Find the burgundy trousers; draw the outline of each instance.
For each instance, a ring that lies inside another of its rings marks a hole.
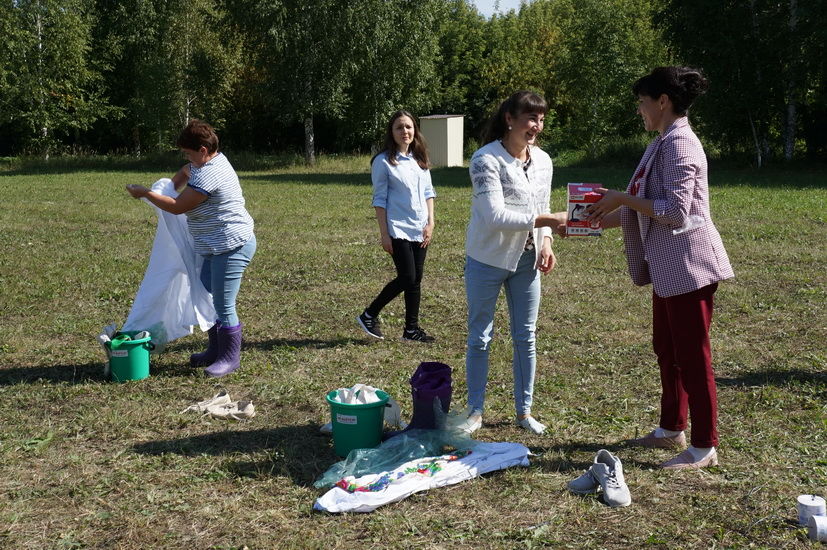
[[[660,428],[678,431],[687,429],[688,414],[692,416],[691,443],[694,447],[705,448],[718,446],[717,419],[717,392],[711,360],[709,332],[713,311],[713,297],[718,285],[714,283],[695,291],[666,298],[660,297],[653,293],[653,347],[659,363],[662,387]]]

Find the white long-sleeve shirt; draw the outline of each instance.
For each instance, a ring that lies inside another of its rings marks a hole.
[[[535,253],[538,258],[544,237],[551,237],[551,229],[546,227],[534,229],[534,221],[537,215],[550,212],[549,203],[553,170],[551,158],[538,147],[531,147],[530,152],[531,161],[525,170],[523,162],[509,154],[500,141],[493,141],[476,151],[472,157],[469,169],[473,189],[470,221],[467,229],[466,244],[466,255],[480,262],[512,271],[516,270],[520,257],[524,250],[528,232],[533,231],[535,245]]]

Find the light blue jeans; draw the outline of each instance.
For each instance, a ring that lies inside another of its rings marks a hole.
[[[515,272],[482,263],[466,255],[465,280],[468,309],[468,332],[466,362],[466,380],[468,392],[468,403],[472,414],[482,414],[489,367],[490,343],[493,337],[495,307],[501,287],[504,287],[509,311],[511,335],[513,343],[514,402],[517,415],[528,415],[531,411],[536,362],[535,334],[541,291],[540,272],[535,269],[535,251],[527,251],[522,254]]]
[[[205,288],[212,293],[213,301],[217,316],[222,326],[233,327],[239,324],[239,319],[236,313],[236,298],[239,291],[243,273],[256,252],[256,239],[254,234],[251,239],[242,246],[223,254],[205,256],[200,278]]]

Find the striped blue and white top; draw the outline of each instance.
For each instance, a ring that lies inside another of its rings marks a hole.
[[[188,186],[208,197],[205,201],[186,213],[189,230],[195,242],[195,252],[201,255],[215,255],[225,253],[244,245],[253,235],[254,221],[245,208],[245,203],[238,177],[224,153],[220,153],[200,167],[191,166]]]

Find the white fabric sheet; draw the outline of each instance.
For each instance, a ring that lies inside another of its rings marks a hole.
[[[158,224],[148,266],[122,331],[150,331],[156,353],[161,352],[168,342],[192,333],[193,326],[197,325],[205,332],[215,323],[216,315],[211,296],[199,279],[203,258],[195,253],[193,240],[188,230],[186,216],[168,213],[156,207],[144,199],[155,211],[158,217]],[[174,197],[178,195],[171,180],[166,178],[153,183],[152,190],[161,194]]]

